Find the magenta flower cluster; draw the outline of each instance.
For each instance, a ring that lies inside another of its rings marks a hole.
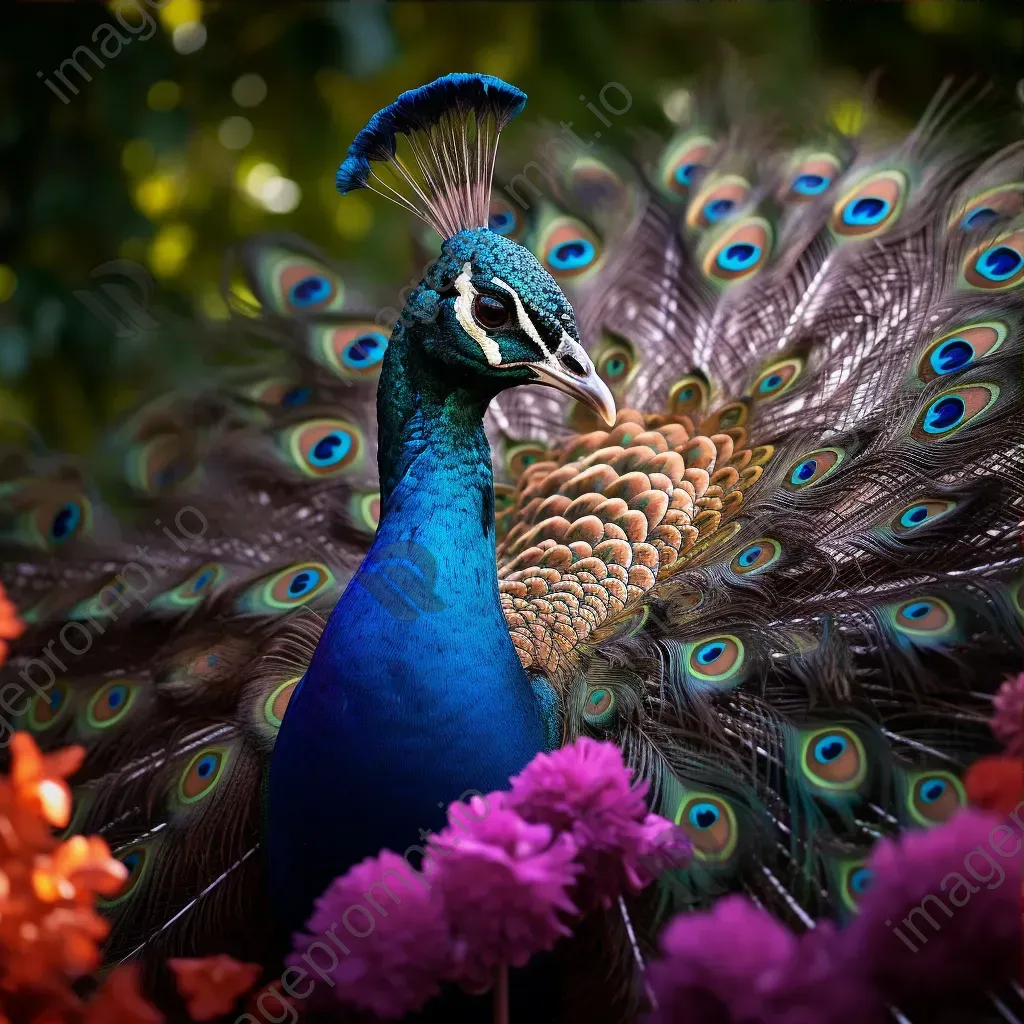
[[[1024,755],[1024,671],[1015,677],[1005,681],[993,699],[993,714],[990,721],[992,731],[1004,744],[1007,754],[1018,756]]]
[[[319,969],[328,984],[316,986],[314,1002],[332,1001],[359,1007],[385,1019],[397,1019],[419,1009],[449,981],[473,993],[490,989],[499,968],[522,966],[536,953],[551,949],[581,914],[598,905],[607,906],[623,892],[636,892],[667,868],[686,866],[693,849],[683,833],[664,819],[646,812],[646,784],[634,787],[618,747],[584,737],[572,745],[538,757],[511,781],[511,791],[477,796],[448,808],[448,827],[429,837],[421,870],[414,870],[403,857],[388,851],[363,862],[333,882],[317,902],[304,934],[296,935],[289,965],[305,969],[312,946],[334,944],[333,964]]]
[[[722,899],[710,911],[677,916],[662,935],[662,959],[651,966],[650,977],[659,1005],[652,1024],[841,1024],[884,1024],[892,1019],[886,1007],[895,1004],[913,1020],[937,1020],[961,999],[998,985],[1020,968],[1021,892],[1021,843],[1019,834],[989,814],[967,808],[943,825],[879,842],[868,864],[873,880],[859,902],[859,913],[847,927],[837,930],[827,921],[802,936],[795,936],[767,912],[740,895]]]

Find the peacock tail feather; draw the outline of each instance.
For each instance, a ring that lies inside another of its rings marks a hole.
[[[726,891],[744,891],[800,930],[821,916],[850,917],[870,879],[862,864],[879,836],[944,822],[966,801],[960,775],[994,745],[986,724],[992,692],[1022,658],[1024,469],[1024,142],[994,151],[966,94],[943,89],[908,136],[894,141],[813,129],[789,143],[732,90],[697,103],[676,136],[627,155],[588,147],[527,192],[499,169],[489,208],[489,230],[527,246],[572,301],[584,347],[620,409],[610,428],[586,406],[545,388],[503,391],[489,406],[500,605],[522,667],[549,699],[558,744],[587,734],[616,742],[650,788],[651,807],[685,829],[696,850],[691,866],[664,879],[652,923],[670,907],[705,905]],[[5,703],[45,750],[72,742],[87,748],[71,830],[104,834],[131,873],[123,893],[109,901],[109,961],[226,952],[251,960],[270,956],[261,845],[262,788],[277,732],[336,601],[368,550],[381,513],[375,390],[391,332],[377,321],[372,290],[299,238],[252,238],[229,259],[223,285],[235,317],[211,343],[211,374],[186,393],[158,394],[119,425],[89,466],[50,454],[10,452],[0,462],[0,574],[30,627],[3,670]],[[416,580],[391,575],[397,608],[423,609]],[[494,134],[516,111],[517,91],[491,100]],[[348,188],[367,183],[367,167],[350,157],[338,180]],[[472,197],[450,215],[476,216],[481,196]]]

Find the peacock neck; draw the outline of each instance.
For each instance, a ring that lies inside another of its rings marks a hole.
[[[331,616],[307,672],[293,696],[276,744],[271,768],[269,820],[272,885],[278,892],[285,922],[294,928],[330,880],[364,857],[386,848],[404,851],[445,822],[440,807],[470,791],[498,790],[546,744],[543,718],[507,631],[497,588],[492,475],[483,419],[487,398],[448,380],[405,343],[399,328],[384,360],[378,394],[381,517],[374,543]]]

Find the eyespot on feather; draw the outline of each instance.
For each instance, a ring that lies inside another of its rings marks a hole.
[[[741,177],[733,175],[716,179],[703,185],[688,205],[685,219],[687,226],[693,229],[705,229],[735,214],[745,203],[750,193],[750,183]]]
[[[27,714],[27,722],[29,731],[36,734],[48,731],[64,719],[69,705],[70,689],[69,684],[63,680],[58,680],[52,686],[48,694],[35,694],[28,705]]]
[[[263,715],[266,722],[274,729],[279,729],[282,723],[284,715],[295,689],[302,677],[298,676],[276,686],[267,697],[263,705]]]
[[[778,541],[768,538],[761,538],[750,543],[731,560],[730,567],[733,573],[740,576],[755,575],[770,567],[781,557],[782,549]]]
[[[659,167],[658,178],[664,191],[670,196],[679,197],[686,197],[694,186],[701,178],[709,165],[714,147],[714,141],[707,136],[697,135],[682,139],[669,147],[663,155]]]
[[[949,224],[950,229],[957,227],[965,231],[971,231],[986,227],[1001,218],[1011,219],[1024,211],[1024,182],[1014,182],[988,189],[970,198],[951,218]]]
[[[874,173],[850,188],[834,205],[830,223],[833,233],[841,237],[851,239],[865,239],[872,238],[888,230],[898,221],[907,192],[907,178],[901,171],[888,170]]]
[[[177,791],[178,799],[185,804],[193,804],[209,795],[221,779],[229,761],[231,752],[229,747],[207,747],[195,755],[181,774]]]
[[[742,669],[745,658],[745,651],[743,643],[739,638],[731,634],[723,634],[692,643],[687,645],[687,665],[690,675],[703,682],[713,683],[717,686],[735,681]]]
[[[860,737],[852,730],[843,726],[828,726],[806,732],[801,735],[801,767],[808,780],[815,786],[830,793],[836,794],[854,791],[860,787],[867,777],[868,763],[866,752]]]
[[[764,368],[755,380],[750,389],[750,396],[759,401],[769,401],[781,397],[794,385],[801,375],[805,361],[800,357],[789,357],[784,359],[774,361]]]
[[[308,477],[327,477],[336,475],[360,463],[363,457],[364,446],[361,433],[357,427],[341,419],[319,419],[297,424],[282,432],[283,445],[293,465]]]
[[[488,229],[495,233],[511,238],[515,241],[521,233],[522,223],[520,217],[511,205],[503,199],[493,196],[490,203],[488,218]]]
[[[976,384],[947,390],[935,397],[921,411],[911,431],[911,437],[916,441],[928,443],[952,436],[990,409],[996,402],[1001,391],[996,384]]]
[[[806,203],[823,194],[829,189],[840,171],[840,162],[834,156],[824,153],[807,154],[796,163],[791,171],[788,183],[781,191],[780,198],[783,202],[798,203]]]
[[[945,822],[967,803],[966,793],[959,778],[951,772],[939,770],[909,773],[907,783],[907,807],[913,821],[917,824],[927,827]]]
[[[378,376],[389,341],[387,336],[378,325],[372,322],[361,322],[341,325],[321,324],[314,326],[310,332],[310,356],[321,365],[344,379],[357,380]]]
[[[333,574],[323,563],[303,562],[281,570],[251,585],[236,598],[236,610],[241,614],[275,614],[308,603],[336,582]]]
[[[821,482],[829,477],[842,462],[846,455],[841,448],[831,447],[818,449],[803,456],[791,465],[782,482],[782,487],[789,491],[800,491]]]
[[[710,241],[701,262],[703,273],[709,278],[724,284],[731,284],[748,278],[759,271],[767,262],[772,247],[772,228],[768,221],[759,217],[745,217],[731,224]]]
[[[971,288],[990,291],[1011,289],[1017,287],[1024,279],[1024,229],[1017,229],[973,249],[964,259],[962,272],[964,282]]]
[[[584,706],[583,713],[584,721],[588,724],[600,728],[606,728],[613,723],[617,716],[615,696],[613,689],[609,687],[599,687],[591,690],[587,695]]]
[[[687,416],[694,417],[706,406],[709,392],[708,385],[704,379],[695,375],[686,375],[678,380],[671,386],[668,398],[667,409],[669,416]]]
[[[124,680],[116,680],[102,686],[91,698],[86,708],[86,720],[89,726],[95,729],[106,729],[122,721],[134,705],[139,689],[139,684]]]
[[[713,864],[727,861],[735,851],[738,841],[738,827],[735,813],[728,801],[714,794],[698,792],[690,792],[681,800],[674,816],[674,823],[680,826],[693,844],[695,859]]]
[[[898,535],[906,535],[934,522],[956,507],[957,501],[949,499],[936,499],[922,498],[898,511],[890,522],[891,529]]]
[[[926,383],[940,376],[962,370],[974,365],[981,359],[997,350],[1004,341],[1008,332],[1008,326],[1002,321],[990,321],[970,324],[947,333],[929,344],[918,363],[918,378]]]
[[[597,267],[601,254],[601,243],[591,230],[578,219],[563,216],[555,219],[544,229],[536,247],[536,254],[543,265],[556,280],[572,279],[583,276]]]

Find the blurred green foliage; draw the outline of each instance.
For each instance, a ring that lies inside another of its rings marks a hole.
[[[1021,66],[1024,19],[1020,6],[937,1],[903,4],[607,3],[203,3],[199,0],[163,0],[159,10],[122,0],[109,4],[24,4],[5,14],[0,87],[0,426],[26,423],[52,446],[83,451],[106,422],[144,389],[201,372],[203,327],[227,314],[218,294],[223,251],[245,235],[266,230],[298,232],[376,280],[405,282],[412,271],[409,222],[403,212],[371,196],[342,199],[333,190],[333,175],[354,133],[398,92],[453,70],[481,70],[511,79],[530,94],[526,115],[509,130],[512,141],[533,121],[587,117],[581,94],[593,99],[607,81],[621,82],[635,99],[628,114],[616,122],[611,142],[625,144],[635,128],[667,129],[662,98],[722,62],[731,48],[758,84],[758,101],[787,114],[813,104],[839,110],[879,68],[878,105],[882,116],[901,124],[917,117],[945,75],[993,81],[1000,101],[1009,104]],[[146,265],[158,284],[151,308],[161,327],[120,337],[113,323],[91,313],[74,292],[99,286],[90,271],[116,258]],[[82,44],[98,51],[97,39],[108,42],[102,70],[80,55],[92,79],[86,82],[64,65],[78,92],[65,104],[45,82],[61,87],[53,72]],[[121,12],[120,45],[103,30]],[[189,31],[205,34],[205,44],[187,53]],[[263,204],[251,191],[277,175]]]

